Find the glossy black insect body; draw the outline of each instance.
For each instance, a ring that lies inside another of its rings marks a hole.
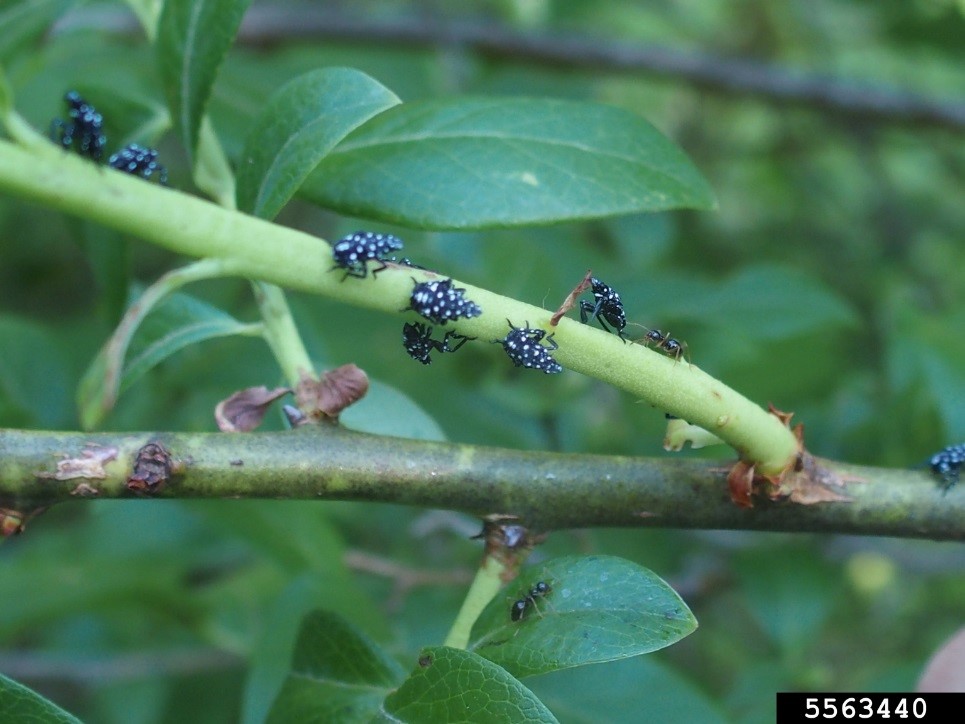
[[[943,489],[947,491],[958,482],[961,467],[965,462],[965,443],[944,448],[929,459],[929,465],[933,473],[941,477]]]
[[[343,280],[348,277],[364,278],[368,275],[367,261],[377,261],[380,265],[372,270],[372,277],[376,277],[377,273],[388,267],[386,263],[388,255],[395,251],[402,249],[403,243],[399,238],[389,234],[362,231],[358,231],[343,238],[333,246],[334,269],[345,269]]]
[[[79,154],[99,162],[106,144],[106,137],[103,132],[103,119],[93,106],[86,101],[75,91],[70,91],[63,96],[68,108],[69,121],[54,119],[51,124],[51,138],[67,149],[76,148]]]
[[[525,328],[516,328],[511,321],[507,320],[511,329],[503,340],[493,340],[493,343],[500,343],[515,366],[539,370],[547,374],[553,374],[563,372],[563,367],[551,357],[550,351],[558,349],[558,345],[553,339],[553,334],[546,335],[544,330],[537,328],[530,328],[527,321]],[[547,347],[542,344],[545,340]]]
[[[469,318],[476,317],[482,314],[481,308],[475,303],[465,297],[465,289],[454,287],[452,279],[444,279],[425,282],[418,282],[413,279],[415,285],[410,298],[410,305],[401,311],[412,310],[435,324],[444,325],[449,321],[454,321],[460,318]]]
[[[643,339],[645,345],[649,347],[652,343],[656,348],[661,349],[676,360],[679,360],[684,355],[686,348],[686,343],[664,334],[659,330],[654,329],[647,332]]]
[[[510,610],[511,620],[514,622],[520,621],[524,616],[530,607],[537,610],[536,599],[544,597],[551,591],[550,585],[540,580],[531,588],[525,597],[518,600],[513,603]]]
[[[434,351],[442,353],[455,352],[468,341],[476,338],[461,335],[452,331],[447,332],[441,341],[432,338],[433,328],[420,323],[407,323],[403,326],[403,344],[409,356],[425,365],[431,364],[430,353]],[[449,345],[451,340],[458,340],[454,346]]]
[[[624,330],[627,323],[626,317],[620,295],[609,286],[596,278],[591,278],[592,291],[594,296],[594,302],[584,301],[580,303],[581,320],[584,324],[595,318],[606,332],[616,332],[621,339],[625,340]]]
[[[155,149],[148,148],[132,143],[110,157],[107,164],[111,167],[147,180],[156,174],[160,184],[167,185],[167,171],[165,167],[157,162],[158,153]]]

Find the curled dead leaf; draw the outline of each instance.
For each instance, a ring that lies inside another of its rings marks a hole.
[[[226,432],[247,432],[255,429],[260,425],[268,408],[273,402],[292,391],[288,388],[280,387],[270,390],[264,386],[259,386],[239,390],[217,404],[215,411],[215,417],[219,430]]]
[[[296,389],[297,407],[315,419],[327,418],[336,421],[341,411],[363,397],[368,391],[369,383],[367,374],[355,365],[350,363],[324,373],[321,380],[315,380],[304,373]]]

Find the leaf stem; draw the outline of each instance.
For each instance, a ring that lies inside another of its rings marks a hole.
[[[295,389],[304,375],[314,376],[314,367],[292,317],[283,291],[280,287],[256,280],[252,285],[256,301],[264,323],[264,336],[289,385]]]
[[[498,594],[502,587],[505,567],[497,556],[486,554],[469,590],[446,638],[443,645],[448,647],[465,649],[468,644],[472,627],[479,615],[489,602]]]

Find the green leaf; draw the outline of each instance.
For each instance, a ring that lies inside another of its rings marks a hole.
[[[166,0],[158,24],[157,50],[159,59],[159,67],[172,118],[188,153],[193,160],[197,147],[201,123],[219,69],[233,41],[245,12],[251,0]]]
[[[577,666],[625,658],[654,651],[673,644],[696,629],[696,620],[682,599],[656,574],[630,561],[610,556],[561,557],[521,576],[504,597],[495,598],[479,617],[472,631],[469,648],[521,677]],[[529,603],[521,619],[517,621],[510,619],[513,602],[523,599],[540,580],[549,585],[550,591]]]
[[[67,351],[58,337],[41,324],[9,315],[0,315],[0,401],[6,400],[18,413],[18,424],[27,427],[59,428],[67,424],[70,418],[70,397],[66,364]]]
[[[776,646],[793,658],[813,646],[842,592],[841,576],[838,568],[815,554],[811,546],[800,544],[753,548],[743,551],[736,556],[733,566],[741,589],[747,598],[754,618]]]
[[[471,652],[447,647],[433,647],[422,650],[417,666],[400,688],[385,699],[381,721],[424,723],[422,722],[477,722],[489,724],[527,722],[557,722],[556,718],[529,690],[502,668]]]
[[[81,724],[80,720],[76,718],[30,689],[0,674],[0,721],[9,722],[36,722],[40,724],[53,724],[57,723],[72,724]]]
[[[725,724],[727,720],[718,707],[696,684],[654,657],[639,657],[595,666],[557,671],[532,680],[530,687],[558,716],[569,724],[593,724],[601,720],[600,711],[601,702],[606,702],[606,724],[636,724],[642,720],[641,711],[646,711],[646,720],[654,722],[699,722],[703,724]]]
[[[682,151],[639,116],[622,109],[595,104],[545,99],[507,98],[457,98],[406,103],[386,111],[354,132],[325,158],[303,188],[303,194],[319,204],[349,215],[369,217],[425,229],[465,229],[547,223],[676,208],[711,208],[716,204],[709,186]]]
[[[41,36],[55,20],[76,4],[77,0],[15,0],[11,2],[5,2],[0,10],[0,62],[16,55],[24,45]]]
[[[184,348],[214,338],[236,335],[251,335],[260,333],[260,326],[243,323],[214,306],[185,293],[176,293],[160,304],[143,324],[132,341],[131,349],[120,380],[119,392],[123,392],[145,373],[165,359]]]
[[[255,335],[260,333],[260,325],[242,323],[214,306],[183,293],[171,294],[172,290],[189,282],[221,275],[224,271],[217,260],[204,260],[167,274],[146,290],[130,307],[118,327],[90,365],[79,385],[78,402],[82,427],[89,429],[96,427],[113,407],[119,395],[151,368],[183,348],[213,338],[235,335]]]
[[[138,18],[147,36],[152,40],[156,37],[158,20],[165,0],[125,0],[126,4],[128,5]]]
[[[0,65],[0,121],[5,123],[5,119],[13,108],[14,101],[13,94],[2,65]]]
[[[446,441],[446,435],[437,422],[428,413],[409,397],[391,386],[376,380],[370,380],[370,389],[364,398],[344,410],[340,415],[340,422],[345,426],[352,429],[373,434],[425,440]]]
[[[247,138],[238,173],[238,208],[263,218],[272,219],[297,191],[309,174],[338,142],[368,119],[401,102],[397,96],[366,74],[350,68],[327,68],[309,72],[287,83],[270,98]]]
[[[311,721],[328,722],[367,722],[377,713],[387,693],[401,682],[405,675],[401,667],[360,631],[338,615],[323,611],[313,611],[302,621],[294,653],[291,672],[271,708],[267,720],[270,724]]]
[[[758,337],[776,339],[832,327],[853,327],[859,324],[859,316],[850,304],[814,277],[797,269],[780,265],[760,264],[747,267],[713,291],[701,302],[692,300],[690,306],[699,305],[702,311],[710,313],[703,318],[713,320],[725,325],[738,319]]]

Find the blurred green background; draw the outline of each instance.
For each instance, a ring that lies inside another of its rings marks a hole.
[[[965,441],[965,148],[964,127],[938,128],[723,92],[680,76],[559,66],[449,42],[409,43],[338,33],[338,22],[313,37],[309,20],[317,17],[424,30],[449,21],[502,34],[571,37],[743,60],[766,73],[786,69],[844,83],[849,94],[873,83],[959,105],[965,101],[963,5],[952,0],[674,2],[481,0],[461,3],[256,4],[219,77],[211,114],[229,155],[237,153],[267,94],[298,73],[332,64],[361,68],[406,100],[459,94],[530,95],[590,99],[624,107],[645,117],[684,148],[717,192],[721,209],[481,233],[425,233],[341,217],[295,202],[278,221],[332,240],[360,228],[397,232],[415,262],[526,302],[554,309],[588,269],[621,292],[630,322],[665,329],[687,342],[694,362],[761,404],[771,401],[805,423],[809,448],[819,455],[872,465],[912,467],[944,445]],[[33,521],[25,535],[0,545],[0,671],[33,687],[85,720],[107,722],[260,721],[280,683],[301,613],[316,606],[339,610],[410,664],[420,645],[441,643],[481,554],[475,520],[448,513],[359,504],[131,501],[62,506]],[[710,532],[593,530],[554,534],[530,561],[564,553],[607,552],[654,569],[678,589],[701,622],[697,632],[677,646],[647,657],[525,680],[564,721],[638,721],[641,711],[660,721],[771,721],[776,690],[909,690],[931,652],[965,621],[965,554],[960,546],[919,541]],[[571,372],[554,378],[510,368],[497,345],[474,344],[425,368],[408,359],[400,343],[400,319],[293,293],[290,300],[308,347],[322,369],[354,361],[376,381],[370,396],[344,418],[359,428],[388,431],[419,428],[425,437],[545,450],[662,456],[663,415],[615,390]],[[74,430],[76,383],[121,314],[130,283],[148,283],[185,261],[151,246],[8,197],[0,197],[0,426]],[[62,110],[63,91],[78,88],[107,116],[110,151],[129,141],[156,142],[175,187],[191,189],[184,154],[170,134],[158,139],[144,108],[164,106],[151,51],[121,3],[91,3],[68,14],[49,34],[0,49],[21,113],[43,131]],[[214,431],[213,405],[239,387],[282,382],[268,350],[254,340],[212,341],[175,355],[128,391],[104,428]],[[257,316],[245,282],[221,281],[194,286],[188,291],[249,321]]]

